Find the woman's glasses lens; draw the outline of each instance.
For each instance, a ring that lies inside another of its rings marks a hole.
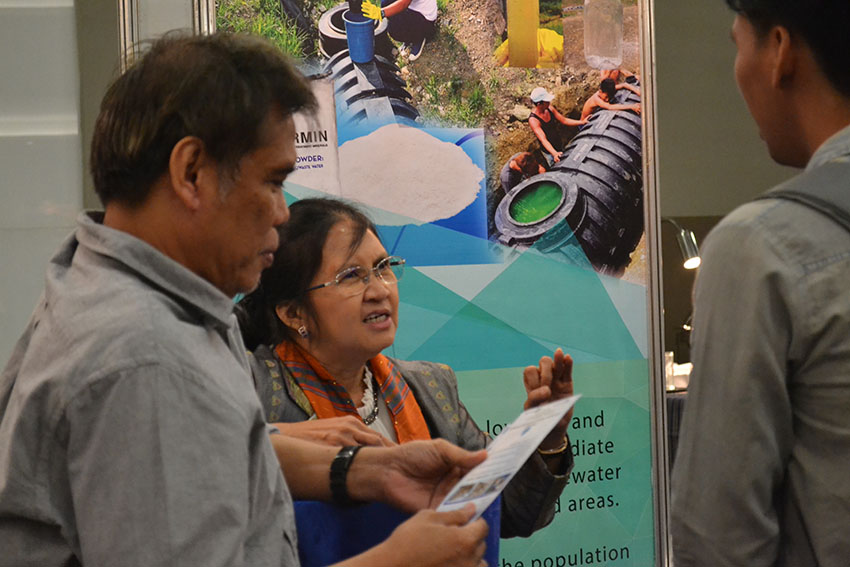
[[[339,286],[347,288],[351,287],[355,288],[364,286],[364,279],[368,277],[369,273],[366,269],[358,266],[341,271],[336,277],[335,280]]]
[[[401,279],[404,269],[405,262],[402,258],[391,256],[381,261],[375,268],[375,272],[379,275],[382,280],[387,283],[394,283]]]
[[[394,285],[401,279],[404,269],[405,259],[395,256],[390,256],[380,261],[371,269],[358,266],[348,268],[338,273],[333,281],[318,285],[308,289],[308,292],[331,285],[335,285],[350,295],[356,295],[363,292],[368,284],[371,277],[378,278],[387,285]]]

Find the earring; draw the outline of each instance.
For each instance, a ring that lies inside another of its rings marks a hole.
[[[305,339],[309,337],[309,333],[308,331],[304,325],[301,325],[297,330],[297,332],[301,338]]]

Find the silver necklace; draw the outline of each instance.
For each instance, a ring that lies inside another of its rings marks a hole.
[[[372,424],[377,418],[379,410],[378,400],[377,385],[375,382],[374,378],[372,378],[371,383],[372,389],[373,407],[371,412],[367,416],[362,418],[364,423],[368,425]]]

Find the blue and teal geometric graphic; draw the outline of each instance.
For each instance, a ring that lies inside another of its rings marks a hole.
[[[654,535],[649,390],[646,287],[596,273],[577,249],[570,255],[506,247],[450,223],[378,227],[381,238],[389,253],[407,258],[409,268],[400,284],[399,331],[387,354],[407,360],[428,360],[449,364],[457,373],[461,398],[480,427],[495,434],[521,412],[525,396],[521,370],[560,347],[574,358],[575,390],[583,395],[576,408],[570,439],[577,451],[572,477],[559,501],[559,510],[552,524],[529,539],[502,540],[500,559],[513,566],[578,565],[644,566],[654,564]],[[306,188],[287,186],[289,201],[319,194]]]

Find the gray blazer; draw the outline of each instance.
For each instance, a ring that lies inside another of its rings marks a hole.
[[[445,439],[465,449],[475,450],[487,447],[490,437],[479,428],[459,399],[456,376],[449,366],[430,362],[391,359],[405,379],[422,411],[432,437]],[[554,475],[549,471],[541,456],[535,452],[508,485],[502,495],[501,537],[527,536],[550,523],[554,515],[556,503],[566,483],[573,464],[572,452],[568,446],[560,474]],[[259,346],[250,358],[255,385],[268,422],[295,422],[307,420],[309,416],[296,401],[300,396],[304,405],[303,393],[297,390],[293,380],[272,350],[265,346]]]

